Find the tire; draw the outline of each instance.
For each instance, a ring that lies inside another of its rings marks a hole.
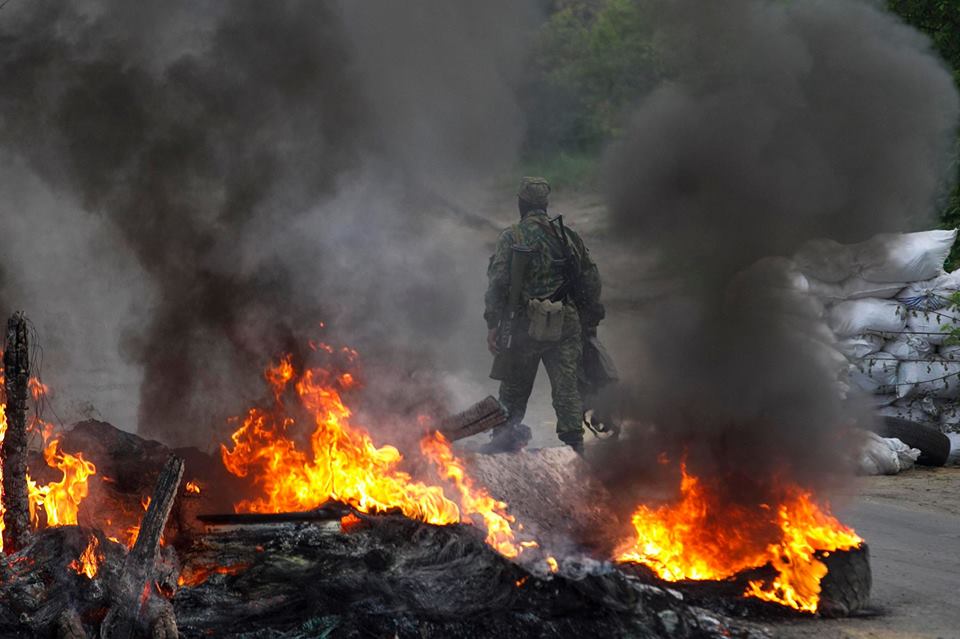
[[[869,561],[868,545],[864,544],[859,547],[848,551],[836,551],[821,559],[828,566],[828,573],[821,581],[821,589],[818,613],[825,617],[845,617],[864,609],[868,605],[872,583],[872,574]]]
[[[936,428],[927,425],[896,417],[884,417],[873,426],[873,431],[883,437],[899,439],[907,445],[920,450],[921,454],[917,461],[918,465],[933,466],[941,466],[945,465],[949,456],[951,444],[949,438]]]

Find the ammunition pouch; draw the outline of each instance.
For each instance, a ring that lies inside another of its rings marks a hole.
[[[532,299],[528,302],[527,315],[529,321],[528,336],[534,340],[544,342],[556,342],[562,338],[563,324],[563,302],[557,301]]]

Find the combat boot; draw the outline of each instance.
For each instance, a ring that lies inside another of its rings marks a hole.
[[[490,441],[479,449],[479,452],[483,454],[493,454],[509,452],[518,452],[528,444],[532,435],[529,427],[523,424],[513,425],[508,424],[504,426],[494,429]]]

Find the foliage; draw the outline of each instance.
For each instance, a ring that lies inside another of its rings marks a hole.
[[[598,157],[596,152],[569,152],[561,150],[551,154],[540,154],[522,159],[519,172],[525,175],[537,175],[548,176],[553,190],[584,190],[596,185],[598,169]]]
[[[635,102],[656,83],[658,76],[655,52],[652,43],[652,21],[646,17],[645,3],[640,0],[560,0],[538,35],[533,60],[535,79],[524,88],[522,98],[528,117],[529,127],[525,155],[534,165],[553,162],[553,156],[564,155],[564,164],[579,163],[591,155],[595,158],[604,142],[616,136],[622,127],[624,116]]]
[[[953,72],[956,83],[960,88],[960,3],[956,0],[887,0],[887,7],[901,17],[908,23],[924,32],[931,38],[934,48],[945,61]],[[941,204],[940,217],[943,228],[960,228],[960,163],[955,163],[954,171],[958,178],[957,183]],[[960,266],[960,246],[956,244],[946,266],[950,271]],[[955,147],[960,154],[960,141]]]

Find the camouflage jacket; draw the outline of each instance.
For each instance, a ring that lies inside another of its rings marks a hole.
[[[488,328],[495,328],[500,320],[509,294],[511,249],[516,244],[534,248],[538,251],[529,264],[524,280],[522,299],[543,299],[551,297],[565,283],[563,269],[564,255],[558,229],[552,230],[545,210],[529,211],[519,222],[501,233],[488,266],[489,285],[485,297],[485,318]],[[601,284],[598,270],[583,242],[577,233],[568,228],[566,232],[571,252],[579,261],[584,302],[578,310],[581,322],[584,326],[591,327],[596,326],[604,316],[604,309],[600,302]]]

